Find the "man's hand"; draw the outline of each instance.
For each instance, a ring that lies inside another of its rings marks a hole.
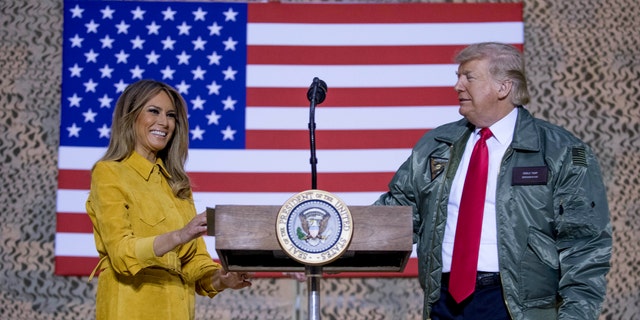
[[[254,274],[245,272],[228,272],[223,269],[219,269],[214,275],[213,285],[216,290],[221,291],[228,288],[235,289],[239,289],[251,286],[253,284],[249,281]]]

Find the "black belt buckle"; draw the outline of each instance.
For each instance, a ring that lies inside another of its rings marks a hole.
[[[476,288],[480,288],[499,285],[500,283],[500,276],[498,272],[479,272],[477,273],[476,282]]]

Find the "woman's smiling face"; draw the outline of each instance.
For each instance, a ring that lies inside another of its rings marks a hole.
[[[136,144],[135,150],[150,161],[154,163],[158,152],[164,149],[172,138],[176,125],[176,119],[177,113],[175,107],[166,92],[162,91],[147,102],[140,113],[137,117],[135,123]]]

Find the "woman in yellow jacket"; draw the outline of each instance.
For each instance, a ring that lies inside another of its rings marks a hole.
[[[207,230],[205,213],[196,214],[189,178],[183,168],[187,157],[189,139],[186,103],[175,89],[161,82],[150,80],[141,80],[127,87],[116,103],[108,149],[92,170],[90,195],[85,206],[93,224],[95,243],[101,259],[96,268],[99,272],[96,313],[96,319],[194,319],[195,293],[212,297],[225,288],[239,289],[250,285],[248,273],[225,272],[210,256],[201,237]]]

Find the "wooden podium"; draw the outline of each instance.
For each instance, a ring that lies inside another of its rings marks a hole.
[[[229,271],[268,272],[304,272],[306,266],[292,259],[280,247],[276,233],[276,218],[281,206],[222,205],[207,209],[208,223],[208,234],[215,236],[216,250],[224,268]],[[403,272],[412,251],[412,207],[388,206],[349,206],[353,221],[354,230],[349,248],[338,259],[322,266],[322,270],[329,273],[348,272]]]
[[[348,206],[354,228],[348,248],[338,258],[320,266],[305,265],[291,258],[280,246],[276,232],[276,222],[281,206],[220,205],[213,209],[207,208],[208,234],[216,237],[216,250],[224,268],[229,271],[264,272],[304,272],[307,276],[309,320],[320,320],[320,280],[323,272],[331,273],[350,272],[403,272],[412,251],[412,207],[388,206]]]

